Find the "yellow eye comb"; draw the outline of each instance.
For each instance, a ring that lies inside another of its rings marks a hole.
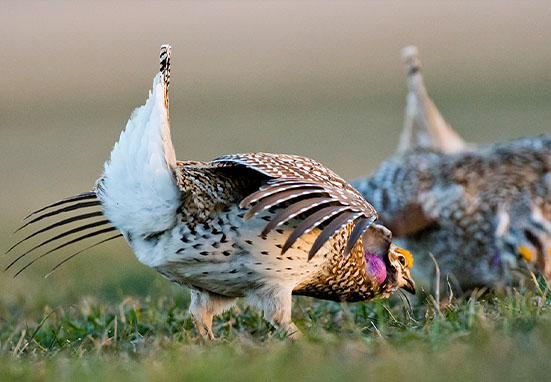
[[[408,268],[411,268],[413,265],[413,258],[412,254],[408,251],[404,249],[400,248],[396,248],[396,252],[397,252],[404,255],[406,257],[408,264]]]
[[[531,250],[524,246],[518,246],[517,249],[521,255],[527,262],[531,262],[533,255]]]

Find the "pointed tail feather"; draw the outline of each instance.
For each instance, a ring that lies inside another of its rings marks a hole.
[[[168,91],[170,82],[170,68],[171,50],[171,46],[167,44],[161,45],[160,54],[160,71],[162,79],[164,83],[164,96],[166,108],[168,109],[169,103]]]
[[[69,256],[60,262],[49,271],[43,278],[47,278],[61,266],[78,255],[86,251],[87,250],[107,242],[118,238],[124,236],[120,233],[118,234],[110,237],[99,242],[93,244]]]
[[[6,271],[16,262],[30,253],[44,246],[45,245],[67,236],[85,230],[108,224],[109,222],[106,220],[103,220],[96,222],[77,227],[68,231],[62,233],[55,236],[54,237],[42,242],[39,244],[26,251],[15,259],[4,271]]]
[[[94,217],[103,216],[102,211],[97,211],[95,212],[87,213],[68,218],[58,222],[54,223],[31,234],[20,240],[9,248],[5,253],[6,255],[18,246],[28,240],[40,234],[48,231],[55,228],[71,223],[76,221],[89,219]]]
[[[37,214],[47,209],[59,206],[65,204],[77,201],[89,199],[96,199],[96,194],[94,190],[87,192],[68,197],[54,203],[50,204],[35,211],[26,216],[24,219],[25,220],[32,216]]]
[[[402,50],[402,57],[408,78],[407,77],[409,91],[407,97],[406,113],[404,123],[404,127],[399,141],[398,152],[402,152],[413,149],[418,148],[435,150],[450,153],[462,151],[468,149],[468,145],[464,141],[450,126],[441,115],[434,103],[428,95],[421,72],[421,62],[419,58],[418,51],[415,46],[408,46]]]
[[[37,261],[42,258],[58,250],[67,246],[95,236],[114,231],[117,229],[113,227],[109,227],[104,229],[86,234],[72,240],[66,243],[60,245],[44,253],[28,263],[13,276],[15,278],[22,272]],[[10,268],[24,256],[22,254],[10,264],[5,270],[7,270]]]
[[[14,233],[16,233],[28,226],[44,219],[50,217],[57,215],[61,213],[72,211],[79,209],[88,207],[92,207],[101,205],[100,201],[96,200],[94,201],[82,202],[72,205],[64,207],[58,209],[41,215],[31,220],[17,229]]]
[[[10,247],[6,253],[7,254],[11,252],[22,244],[37,236],[51,231],[57,228],[64,227],[64,231],[42,241],[38,244],[18,255],[3,271],[9,270],[22,259],[33,252],[49,244],[53,243],[70,235],[91,229],[100,228],[109,224],[108,219],[102,219],[94,221],[89,220],[91,219],[103,216],[102,211],[84,212],[83,213],[56,221],[26,236]],[[27,227],[52,218],[76,211],[85,210],[91,207],[96,207],[100,205],[100,200],[91,200],[96,198],[96,193],[91,191],[68,197],[48,205],[28,215],[26,219],[32,218],[16,231],[17,232]],[[64,243],[58,245],[31,261],[15,274],[14,278],[34,263],[45,256],[69,245],[77,243],[83,240],[107,233],[117,229],[113,227],[109,227],[88,233]],[[72,222],[83,221],[86,223],[77,227],[66,229]]]
[[[138,234],[165,231],[176,224],[181,193],[176,180],[176,157],[171,139],[168,104],[168,91],[170,76],[170,45],[162,45],[160,56],[160,71],[154,78],[153,87],[145,104],[134,111],[119,139],[112,151],[109,160],[105,163],[103,175],[96,185],[98,196],[102,203],[104,214],[112,224],[123,232],[131,231]]]

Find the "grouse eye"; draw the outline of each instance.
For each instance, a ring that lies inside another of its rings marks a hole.
[[[406,265],[406,258],[404,256],[400,256],[399,259],[400,264],[404,266]]]

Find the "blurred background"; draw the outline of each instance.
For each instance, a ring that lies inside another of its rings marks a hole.
[[[208,160],[227,153],[258,151],[299,154],[315,158],[348,179],[368,174],[395,150],[402,124],[406,91],[405,75],[400,60],[400,48],[413,43],[419,47],[427,86],[442,114],[466,140],[481,143],[549,132],[551,116],[551,2],[409,1],[387,2],[271,1],[107,2],[1,2],[0,7],[0,154],[1,203],[0,248],[3,252],[15,241],[10,235],[27,213],[59,198],[90,190],[132,110],[144,103],[158,67],[158,48],[163,42],[172,44],[171,124],[178,160]],[[72,253],[70,249],[46,258],[13,281],[13,271],[0,274],[0,302],[26,304],[37,299],[51,305],[73,302],[88,294],[104,299],[121,299],[126,295],[158,295],[182,292],[139,263],[123,240],[80,255],[46,280],[42,277],[57,261]],[[15,256],[0,257],[3,269]]]

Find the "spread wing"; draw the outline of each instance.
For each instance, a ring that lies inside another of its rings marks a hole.
[[[257,171],[271,178],[267,183],[241,201],[240,208],[251,207],[243,218],[248,219],[270,208],[286,202],[286,206],[268,222],[261,234],[264,236],[280,225],[302,214],[307,215],[290,235],[282,248],[282,253],[286,252],[301,236],[324,224],[325,226],[316,239],[309,252],[309,258],[313,257],[320,248],[338,232],[353,221],[354,227],[348,239],[345,255],[347,255],[365,231],[377,218],[377,212],[354,188],[332,171],[318,162],[311,159],[292,155],[254,153],[223,156],[211,162],[220,165],[231,166],[240,165]]]

